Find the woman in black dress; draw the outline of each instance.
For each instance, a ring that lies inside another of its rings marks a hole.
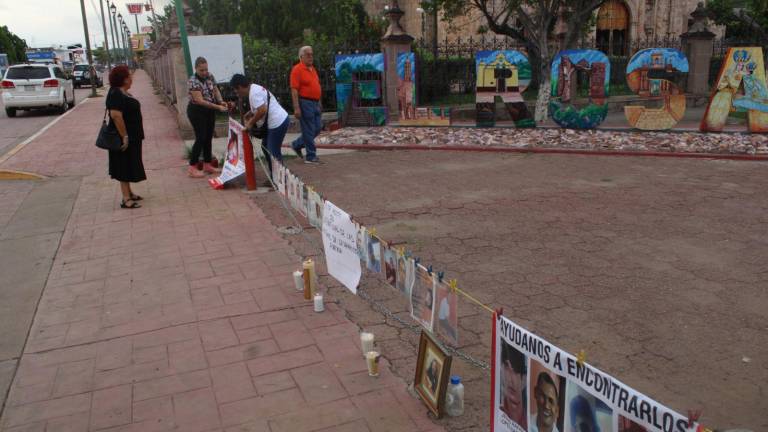
[[[123,144],[120,150],[109,151],[109,173],[112,178],[120,182],[122,197],[121,208],[135,209],[142,206],[137,202],[143,199],[131,191],[131,184],[145,180],[146,176],[142,160],[142,142],[144,135],[140,103],[128,91],[132,84],[132,76],[127,66],[121,65],[114,68],[109,74],[110,89],[106,99],[106,107],[109,111],[110,117],[109,128],[116,128],[123,140]]]

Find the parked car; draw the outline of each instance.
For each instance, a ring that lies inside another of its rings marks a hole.
[[[27,63],[10,66],[6,72],[0,84],[2,90],[2,98],[6,113],[8,117],[15,117],[17,110],[56,108],[61,115],[75,105],[75,98],[73,81],[67,78],[61,66],[53,64],[41,64]]]
[[[92,69],[90,65],[86,64],[78,64],[74,66],[73,72],[74,84],[75,88],[79,88],[84,85],[91,86],[91,71],[94,70],[96,74],[96,84],[98,88],[103,87],[103,74],[96,68]]]

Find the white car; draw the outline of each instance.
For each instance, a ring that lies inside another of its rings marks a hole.
[[[72,79],[67,78],[63,70],[59,65],[51,64],[40,64],[28,63],[10,66],[6,72],[0,84],[2,91],[2,98],[6,113],[8,117],[15,117],[17,110],[56,108],[61,115],[75,105],[75,97]]]

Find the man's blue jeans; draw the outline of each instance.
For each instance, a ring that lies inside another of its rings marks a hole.
[[[306,148],[306,157],[308,161],[316,158],[316,149],[314,140],[319,134],[322,128],[322,120],[319,102],[306,99],[299,98],[299,102],[301,114],[300,122],[301,132],[301,136],[292,143],[294,149]]]

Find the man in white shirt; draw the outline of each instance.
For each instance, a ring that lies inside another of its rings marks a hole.
[[[546,372],[540,372],[534,390],[534,398],[536,402],[536,414],[532,419],[530,427],[530,432],[558,432],[557,423],[560,409],[559,402],[558,388],[552,377]]]
[[[230,87],[241,97],[248,97],[250,107],[250,111],[245,117],[245,128],[250,131],[256,124],[266,116],[267,130],[266,136],[262,140],[262,149],[272,178],[272,157],[282,162],[282,144],[290,123],[288,114],[279,103],[272,93],[262,86],[251,83],[249,79],[241,74],[236,74],[231,78]]]

